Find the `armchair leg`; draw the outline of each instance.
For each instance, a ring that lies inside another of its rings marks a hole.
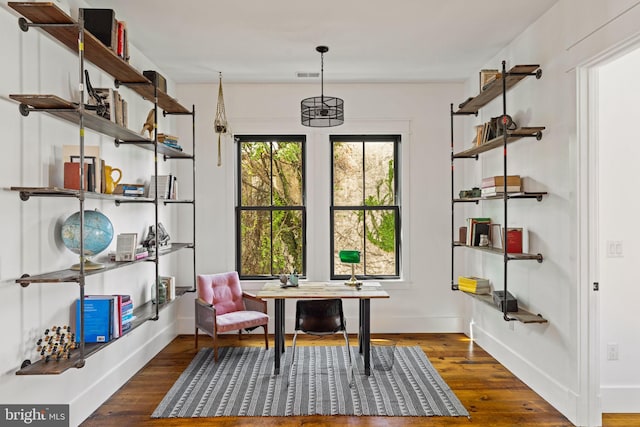
[[[263,325],[264,333],[265,345],[265,347],[268,351],[269,347],[268,336],[267,329],[267,325]]]
[[[214,356],[214,362],[217,363],[218,359],[218,343],[217,334],[214,330],[213,338]]]

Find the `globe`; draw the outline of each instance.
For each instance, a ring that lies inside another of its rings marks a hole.
[[[84,210],[84,256],[93,256],[107,249],[113,239],[114,233],[113,226],[110,220],[103,214],[96,210]],[[70,251],[80,255],[80,212],[76,212],[67,218],[64,222],[61,229],[61,237],[64,244]],[[85,269],[96,269],[105,267],[101,264],[95,263],[87,260],[85,263]],[[79,264],[72,266],[72,269],[80,269]]]

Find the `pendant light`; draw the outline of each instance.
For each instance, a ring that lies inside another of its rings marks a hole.
[[[313,127],[329,127],[338,126],[344,123],[344,101],[340,98],[325,96],[323,89],[323,69],[324,71],[323,58],[324,54],[330,49],[326,46],[317,46],[315,50],[321,54],[321,96],[306,98],[301,101],[301,121],[304,126]]]

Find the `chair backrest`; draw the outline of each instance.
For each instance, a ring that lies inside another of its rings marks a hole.
[[[213,274],[202,274],[197,276],[197,288],[198,296],[205,301],[214,305],[218,315],[233,312],[245,310],[238,273],[235,271],[230,272]]]
[[[296,306],[296,317],[295,330],[299,330],[309,334],[332,334],[345,329],[345,325],[341,299],[322,299],[320,300],[298,300]]]

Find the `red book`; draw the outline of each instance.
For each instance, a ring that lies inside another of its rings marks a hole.
[[[116,52],[119,57],[124,58],[125,56],[124,48],[125,44],[124,38],[125,24],[123,21],[118,21],[117,24],[117,48]]]
[[[523,232],[522,228],[508,228],[506,235],[506,253],[523,253]]]

